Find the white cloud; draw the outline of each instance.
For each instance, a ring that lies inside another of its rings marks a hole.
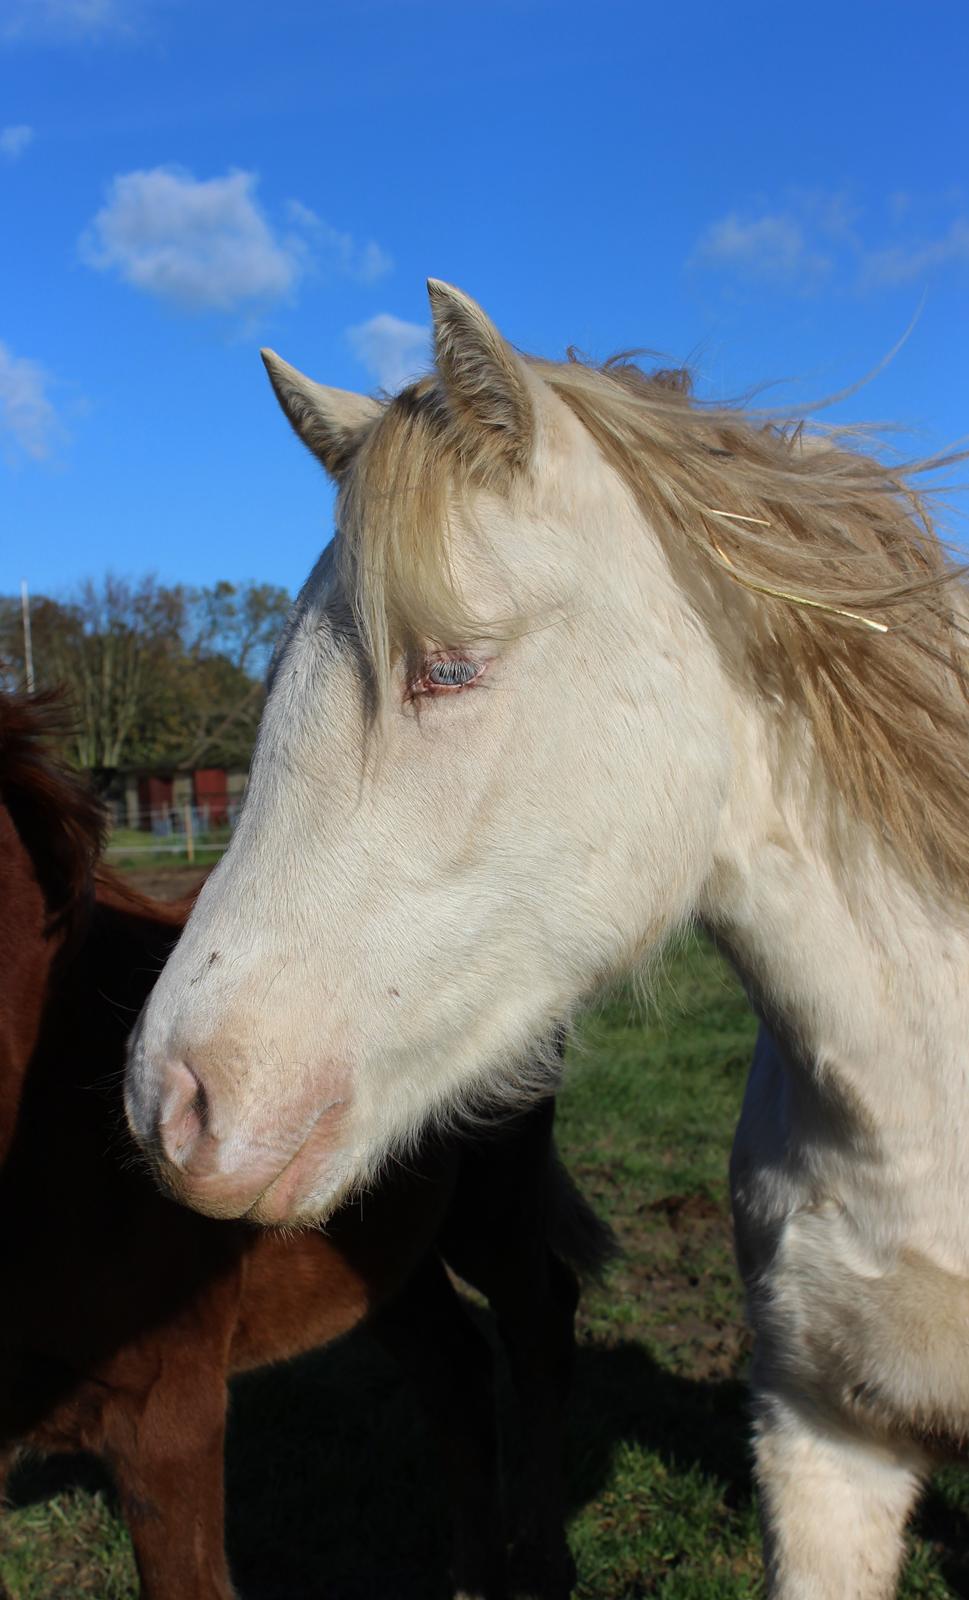
[[[372,239],[359,249],[355,274],[363,283],[370,284],[375,282],[393,269],[393,259]]]
[[[788,190],[783,208],[745,215],[733,211],[712,224],[702,235],[691,258],[691,265],[720,270],[739,280],[772,284],[807,292],[829,281],[844,290],[859,292],[899,288],[926,280],[931,274],[969,264],[969,220],[962,191],[918,197],[902,191],[887,194],[880,203],[877,216],[868,215],[868,228],[862,228],[863,214],[847,194],[816,189]],[[938,216],[940,208],[950,217],[947,226],[938,222],[920,238],[912,236],[917,214]],[[887,218],[891,232],[886,243],[871,238],[873,227],[884,232]]]
[[[71,42],[133,32],[142,12],[141,0],[0,0],[0,40],[50,43]]]
[[[13,444],[16,453],[23,453],[35,460],[43,460],[50,457],[61,431],[56,411],[46,392],[50,379],[44,368],[32,360],[14,356],[7,345],[0,341],[0,428],[8,445]]]
[[[359,245],[349,233],[339,231],[327,223],[310,208],[297,199],[287,201],[286,209],[290,221],[310,234],[319,263],[366,284],[373,283],[393,269],[393,259],[377,244],[371,240]]]
[[[701,237],[693,257],[695,262],[724,267],[743,277],[813,287],[831,271],[831,257],[812,245],[801,222],[790,213],[766,213],[748,220],[733,212],[712,224]]]
[[[429,331],[427,327],[400,319],[388,313],[380,313],[364,323],[347,329],[347,336],[356,356],[381,387],[389,391],[395,391],[427,369],[430,360]]]
[[[79,240],[80,257],[94,269],[115,271],[127,283],[188,309],[230,311],[248,303],[269,302],[290,296],[303,276],[322,269],[370,284],[393,267],[390,259],[373,240],[360,246],[350,234],[337,231],[297,199],[287,202],[286,214],[291,227],[281,232],[271,221],[256,199],[257,176],[238,169],[222,177],[200,180],[178,167],[159,167],[115,176],[105,203]]]
[[[862,264],[862,282],[864,287],[897,287],[922,280],[941,268],[955,264],[969,265],[969,219],[960,217],[954,220],[945,234],[935,239],[917,243],[898,244],[865,253]]]
[[[0,130],[0,155],[11,161],[16,161],[23,153],[35,137],[33,127],[23,124],[6,126]]]
[[[225,177],[201,180],[177,168],[160,167],[118,175],[111,183],[106,204],[96,215],[79,242],[82,259],[97,270],[114,270],[129,284],[189,309],[231,310],[246,302],[280,299],[292,292],[305,267],[306,247],[298,235],[278,236],[253,196],[257,180],[253,172],[233,171]]]
[[[315,212],[298,199],[291,199],[286,202],[286,210],[290,220],[297,225],[310,230],[316,229],[322,226],[321,220]]]

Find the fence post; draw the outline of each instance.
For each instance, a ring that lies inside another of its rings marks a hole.
[[[194,862],[195,854],[195,846],[193,826],[192,806],[189,801],[185,806],[185,819],[186,853],[189,865]]]

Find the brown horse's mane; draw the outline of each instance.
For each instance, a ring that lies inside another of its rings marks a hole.
[[[84,780],[55,755],[56,742],[68,730],[69,720],[62,697],[54,691],[31,694],[0,694],[0,797],[31,860],[52,920],[61,924],[90,900],[95,868],[103,846],[105,817],[101,804]]]
[[[646,523],[678,562],[689,556],[697,582],[715,591],[717,612],[739,638],[751,685],[762,691],[764,705],[801,713],[834,796],[894,852],[912,879],[969,902],[969,651],[966,644],[969,593],[961,571],[951,563],[919,484],[926,472],[966,459],[967,452],[897,465],[879,458],[877,436],[868,428],[823,428],[736,406],[710,406],[694,399],[687,374],[643,371],[626,356],[601,365],[524,359],[582,425],[636,502]],[[473,429],[453,410],[440,381],[431,376],[400,392],[364,432],[344,478],[337,552],[339,577],[373,670],[379,700],[386,704],[394,660],[431,642],[445,647],[512,633],[529,625],[526,596],[521,616],[482,619],[455,580],[451,559],[453,514],[483,488],[514,500],[522,468],[510,465],[496,430]]]
[[[31,860],[54,926],[70,927],[95,899],[101,906],[175,927],[183,925],[195,896],[172,902],[161,902],[139,891],[101,861],[107,825],[103,806],[86,781],[56,755],[56,745],[70,729],[70,717],[62,695],[54,690],[28,694],[0,694],[0,804],[5,806]]]

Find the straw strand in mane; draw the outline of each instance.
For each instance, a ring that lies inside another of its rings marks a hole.
[[[890,468],[861,446],[871,432],[777,423],[745,409],[697,404],[683,373],[646,373],[622,356],[603,366],[532,361],[529,367],[579,419],[674,559],[692,550],[708,583],[715,572],[747,628],[743,646],[753,681],[807,718],[824,771],[850,811],[894,847],[903,866],[948,894],[969,899],[969,697],[966,679],[966,592],[961,572],[950,563],[914,481],[922,473],[964,458],[956,455]],[[393,399],[363,437],[342,493],[338,560],[380,694],[386,696],[394,658],[429,643],[445,647],[515,631],[524,617],[481,617],[458,588],[450,563],[449,519],[482,486],[515,499],[516,468],[485,431],[471,432],[450,412],[437,380],[428,377]]]

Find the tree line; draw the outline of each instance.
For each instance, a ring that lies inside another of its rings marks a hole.
[[[274,643],[292,601],[285,590],[271,584],[218,582],[206,588],[163,584],[150,575],[137,580],[112,576],[84,582],[70,598],[32,597],[30,610],[35,686],[65,690],[69,728],[67,753],[78,766],[103,776],[125,768],[183,769],[247,764],[263,703],[263,678]],[[27,677],[20,597],[0,596],[0,684],[7,689],[22,688]]]

